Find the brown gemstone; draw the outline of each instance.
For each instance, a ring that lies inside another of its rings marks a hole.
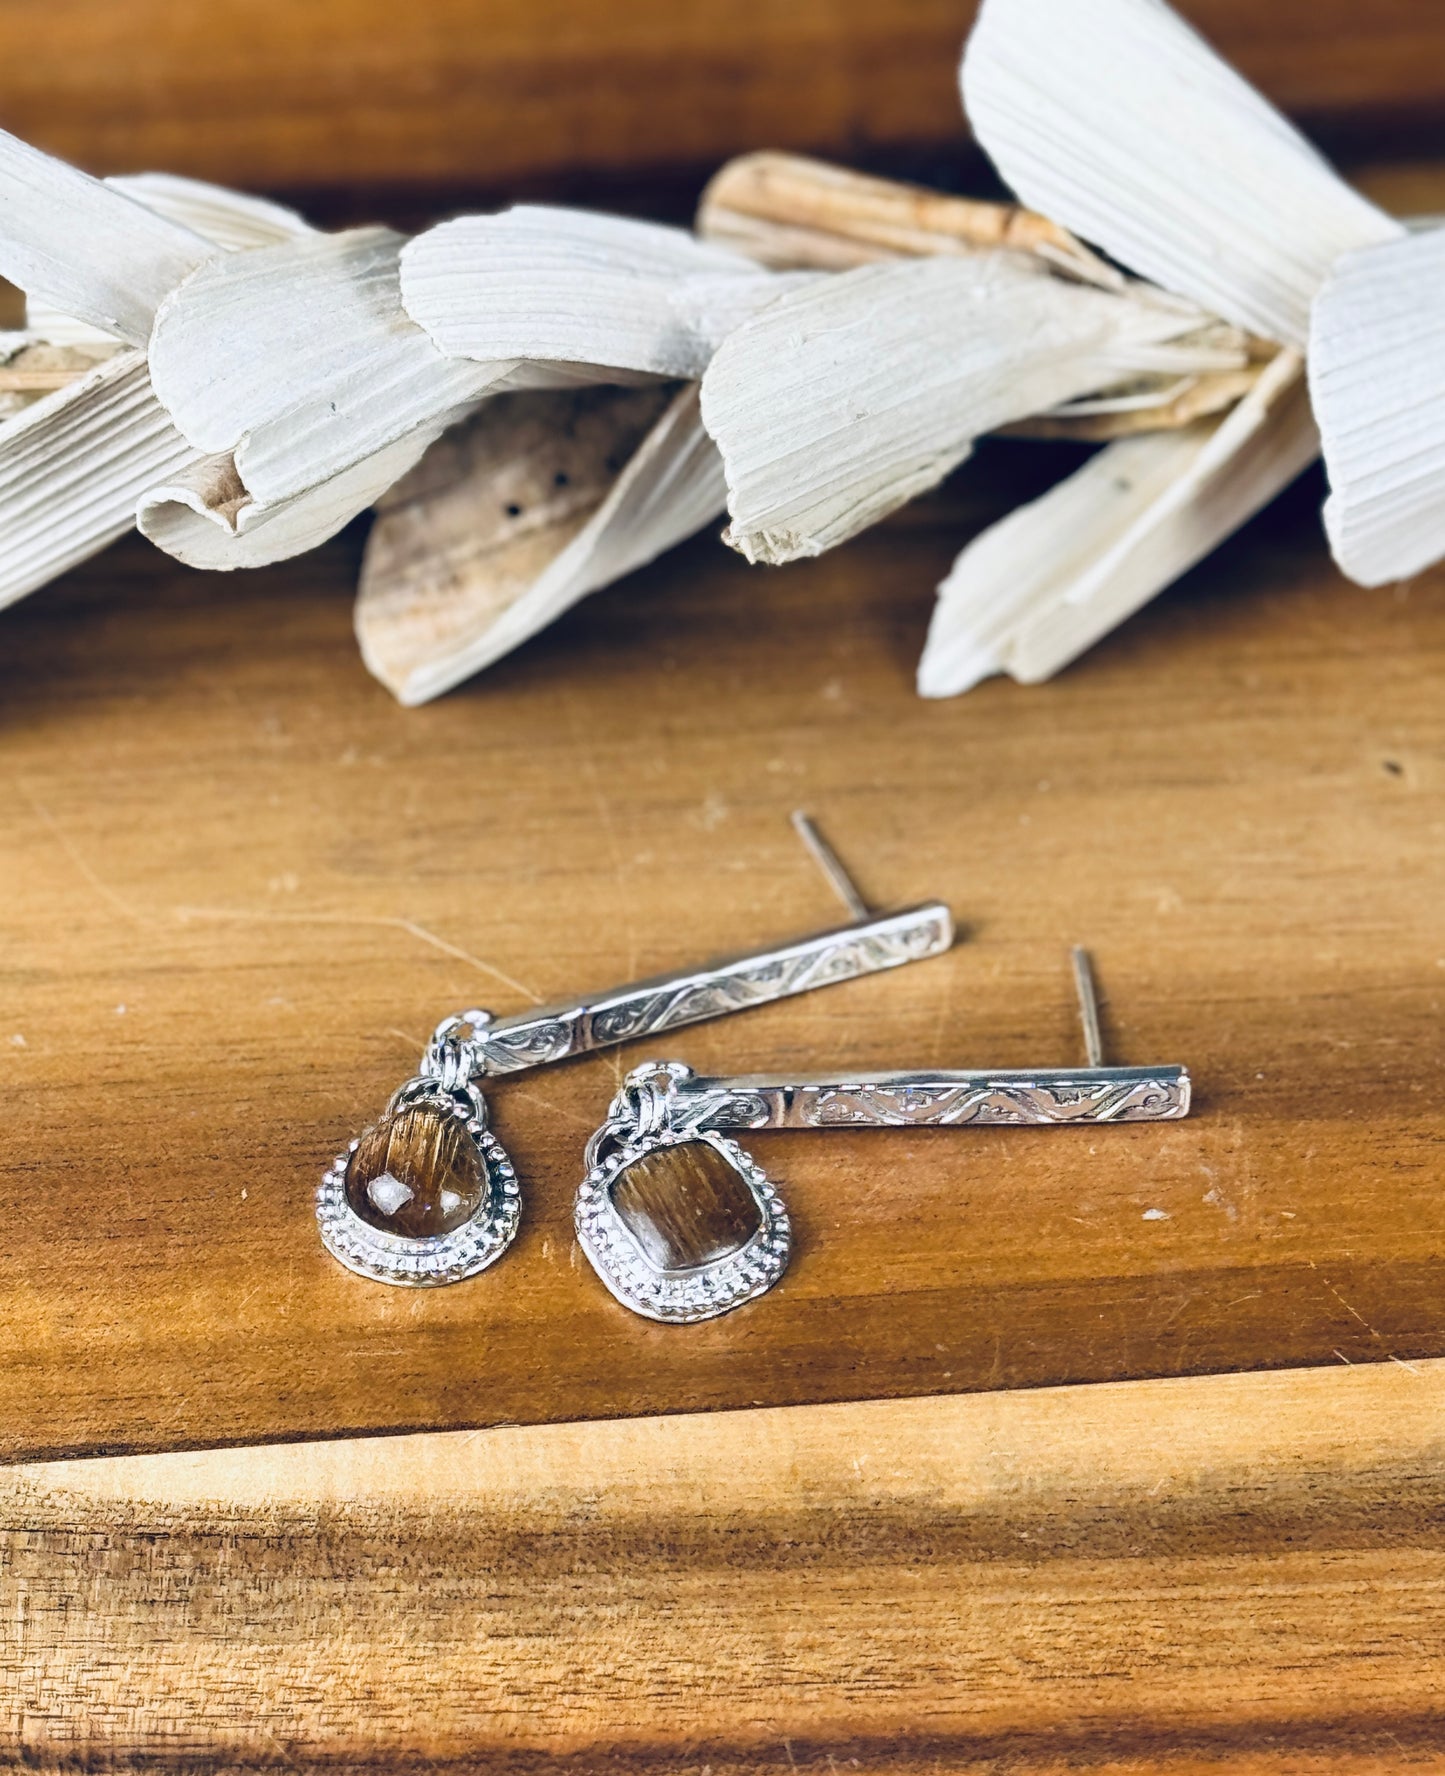
[[[663,1270],[691,1270],[740,1250],[762,1226],[762,1213],[747,1183],[725,1155],[704,1140],[690,1140],[679,1145],[659,1148],[625,1166],[611,1185],[611,1197],[618,1214],[654,1265]]]
[[[488,1189],[488,1174],[479,1146],[446,1100],[424,1100],[387,1115],[364,1133],[346,1168],[346,1197],[351,1208],[362,1220],[383,1231],[412,1239],[445,1234],[464,1224],[480,1207]]]

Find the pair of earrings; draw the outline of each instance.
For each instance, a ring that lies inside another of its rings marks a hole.
[[[1073,952],[1088,1057],[1085,1068],[864,1073],[825,1079],[703,1078],[678,1061],[649,1062],[630,1073],[589,1145],[574,1212],[579,1244],[603,1283],[622,1304],[652,1320],[686,1324],[726,1313],[770,1289],[785,1271],[792,1243],[788,1214],[775,1186],[727,1131],[792,1128],[975,1127],[1004,1123],[1052,1126],[1177,1119],[1189,1113],[1190,1080],[1183,1067],[1104,1068],[1096,1004],[1087,958]],[[939,901],[883,916],[870,914],[837,859],[805,817],[794,816],[800,834],[853,915],[850,923],[771,948],[500,1020],[475,1010],[442,1021],[416,1074],[395,1093],[382,1117],[335,1160],[317,1194],[321,1240],[340,1263],[371,1280],[417,1287],[453,1283],[477,1274],[502,1255],[518,1230],[521,1193],[512,1163],[490,1130],[481,1081],[943,954],[954,943],[953,917]]]

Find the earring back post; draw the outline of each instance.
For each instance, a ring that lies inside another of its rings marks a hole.
[[[1083,1033],[1088,1067],[1096,1069],[1103,1066],[1103,1046],[1095,981],[1089,954],[1083,947],[1076,945],[1071,948],[1072,965]]]

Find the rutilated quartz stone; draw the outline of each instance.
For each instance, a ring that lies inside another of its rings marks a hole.
[[[618,1214],[653,1264],[664,1270],[692,1270],[740,1250],[761,1229],[762,1213],[748,1184],[725,1155],[706,1141],[690,1140],[677,1145],[661,1147],[627,1164],[612,1182],[611,1199]]]
[[[482,1151],[448,1100],[427,1098],[386,1115],[363,1134],[346,1170],[346,1199],[361,1220],[382,1231],[411,1239],[447,1234],[464,1224],[482,1205],[490,1185]]]

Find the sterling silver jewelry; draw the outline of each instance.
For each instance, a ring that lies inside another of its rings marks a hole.
[[[575,1202],[575,1224],[582,1249],[606,1287],[626,1306],[651,1320],[689,1324],[728,1312],[772,1288],[787,1267],[792,1239],[787,1211],[772,1181],[724,1130],[957,1127],[1030,1124],[1053,1127],[1180,1119],[1189,1113],[1192,1082],[1184,1067],[1104,1068],[1097,1007],[1087,956],[1073,951],[1088,1062],[1083,1068],[856,1073],[786,1081],[761,1077],[705,1078],[680,1062],[649,1062],[631,1071],[586,1150],[586,1173]]]
[[[870,915],[834,855],[804,816],[794,823],[854,915],[850,923],[778,945],[503,1018],[475,1009],[442,1020],[415,1075],[396,1091],[381,1118],[334,1159],[317,1193],[316,1211],[321,1240],[337,1261],[370,1280],[410,1286],[441,1286],[475,1275],[500,1257],[517,1233],[521,1195],[512,1162],[488,1128],[487,1106],[479,1082],[943,954],[954,940],[950,909],[936,901],[888,915]]]

